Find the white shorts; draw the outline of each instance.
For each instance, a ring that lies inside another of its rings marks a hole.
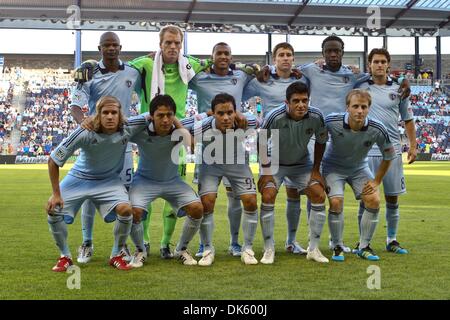
[[[219,184],[224,177],[228,178],[229,181],[235,195],[240,196],[246,194],[256,194],[256,187],[251,169],[248,164],[201,164],[199,171],[199,192],[200,196],[211,193],[217,193]]]
[[[109,223],[116,220],[116,214],[114,210],[117,205],[123,203],[130,204],[128,193],[123,183],[118,177],[99,180],[91,180],[79,178],[67,174],[60,184],[61,195],[65,204],[62,209],[55,210],[55,214],[64,216],[64,219],[67,224],[72,224],[81,206],[85,200],[91,200],[101,215],[105,222]]]
[[[368,166],[351,174],[343,174],[335,172],[327,173],[329,172],[324,172],[323,175],[326,181],[327,187],[329,188],[328,195],[329,198],[336,197],[344,197],[344,189],[346,181],[352,188],[354,193],[357,200],[361,199],[361,194],[363,189],[366,182],[375,179],[373,175]]]
[[[132,204],[132,207],[140,208],[144,210],[143,220],[146,220],[148,205],[157,198],[161,198],[167,201],[177,213],[177,216],[184,216],[185,214],[184,210],[180,210],[185,206],[195,202],[200,202],[199,197],[193,189],[179,177],[177,177],[171,180],[162,182],[152,180],[145,178],[137,173],[134,177],[134,179],[130,189],[130,200]]]
[[[404,178],[402,158],[399,154],[395,159],[393,159],[390,166],[383,179],[383,184],[384,194],[388,196],[397,196],[406,193],[405,176]],[[369,165],[371,171],[375,175],[383,159],[382,156],[374,156],[372,157],[368,157]]]
[[[134,173],[133,155],[132,150],[132,143],[128,143],[127,146],[125,153],[124,164],[123,168],[120,174],[120,178],[125,186],[130,186],[132,182]]]

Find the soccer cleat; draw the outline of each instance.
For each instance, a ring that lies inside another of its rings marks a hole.
[[[58,260],[57,264],[52,268],[52,271],[57,272],[66,272],[69,266],[73,265],[72,259],[70,257],[66,256],[61,256]]]
[[[170,250],[170,248],[168,244],[167,246],[163,247],[160,248],[160,257],[163,259],[172,259],[174,256]]]
[[[197,265],[197,261],[192,257],[190,253],[186,250],[179,251],[175,250],[174,253],[173,257],[177,258],[178,260],[182,261],[183,265]]]
[[[344,253],[351,253],[354,251],[351,248],[344,245],[342,245],[342,250],[343,248]],[[329,248],[330,250],[334,250],[333,244],[331,240],[329,242]]]
[[[321,263],[328,263],[329,261],[320,251],[318,248],[316,248],[310,251],[308,247],[307,252],[307,257],[306,255],[307,260],[312,260]]]
[[[214,261],[214,252],[211,250],[207,250],[203,252],[203,254],[202,258],[198,261],[198,265],[201,266],[211,266]]]
[[[343,247],[339,245],[337,245],[333,250],[332,260],[338,262],[343,262],[345,260]]]
[[[241,261],[245,263],[243,264],[250,265],[254,265],[258,264],[258,262],[256,258],[254,256],[254,251],[248,248],[243,251],[242,252],[241,257]]]
[[[199,246],[197,253],[196,252],[195,257],[203,257],[204,247],[202,243],[200,243]]]
[[[372,261],[376,261],[380,260],[380,259],[370,247],[369,244],[367,247],[358,250],[357,255],[361,258],[366,259]]]
[[[132,269],[132,266],[125,261],[124,256],[123,256],[120,254],[111,258],[109,264],[113,267],[120,270],[128,270]]]
[[[401,247],[399,243],[395,240],[394,240],[387,244],[386,249],[388,252],[392,252],[398,254],[408,254],[408,250],[405,249]]]
[[[136,251],[130,263],[130,265],[134,268],[139,268],[143,266],[143,265],[146,260],[147,255],[146,252],[140,251]]]
[[[78,248],[78,252],[77,261],[79,263],[84,264],[88,263],[91,259],[93,254],[93,245],[89,246],[88,246],[84,244]]]
[[[125,246],[121,248],[118,255],[122,256],[124,261],[128,262],[127,263],[131,262],[132,258],[133,258],[127,245],[125,245]]]
[[[228,250],[229,254],[235,257],[240,257],[242,253],[242,246],[237,243],[233,243],[229,246]]]
[[[301,247],[297,241],[296,241],[292,243],[286,243],[285,246],[286,251],[290,253],[303,255],[307,253],[307,252],[308,251]]]
[[[146,256],[149,257],[150,255],[150,244],[148,242],[144,242],[144,246],[146,251]]]
[[[275,252],[273,248],[269,248],[265,250],[262,259],[259,261],[263,264],[274,264]]]

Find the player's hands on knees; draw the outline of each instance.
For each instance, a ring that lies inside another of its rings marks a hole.
[[[73,75],[74,77],[74,81],[82,84],[86,82],[91,80],[93,77],[94,70],[98,63],[96,60],[87,60],[81,64],[77,69],[76,68]]]
[[[63,208],[64,204],[64,202],[60,195],[55,195],[53,194],[49,199],[46,206],[46,212],[49,214],[53,214],[56,208],[58,207],[61,209]]]
[[[258,189],[258,190],[261,194],[264,188],[265,188],[267,184],[272,183],[275,185],[276,185],[275,181],[273,177],[273,175],[261,175],[259,178],[257,185]]]
[[[413,164],[411,163],[415,162],[417,155],[417,148],[412,148],[410,147],[408,151],[407,160],[408,160],[408,164]]]
[[[311,173],[310,182],[309,180],[308,186],[310,186],[316,183],[320,184],[323,189],[325,190],[326,188],[326,184],[325,180],[322,175],[321,175],[319,171],[317,171],[313,170]]]
[[[255,75],[258,81],[261,82],[266,82],[269,80],[270,74],[270,67],[269,65],[265,65],[259,72],[255,73]]]
[[[362,191],[362,195],[369,195],[374,193],[377,192],[378,188],[378,184],[373,180],[370,180],[365,183]]]
[[[238,111],[236,111],[235,123],[236,127],[242,129],[246,129],[248,125],[248,121],[245,115]]]
[[[88,116],[90,117],[86,117],[80,125],[83,128],[89,131],[94,131],[94,116]]]

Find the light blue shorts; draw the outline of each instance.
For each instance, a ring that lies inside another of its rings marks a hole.
[[[85,200],[91,200],[101,215],[105,222],[109,223],[116,220],[116,214],[114,210],[117,205],[123,203],[130,204],[128,193],[119,177],[97,180],[93,180],[78,178],[67,174],[60,184],[61,195],[64,202],[63,208],[55,210],[55,214],[64,216],[64,219],[67,224],[72,224],[81,206]]]
[[[336,197],[344,197],[344,191],[345,183],[347,183],[352,187],[355,197],[357,200],[361,199],[361,194],[363,189],[366,182],[375,179],[373,175],[368,166],[364,168],[349,174],[337,173],[336,171],[329,173],[324,171],[323,175],[326,181],[327,187],[329,188],[328,195],[329,198]]]
[[[144,213],[143,220],[145,220],[147,215],[147,208],[150,203],[158,198],[166,200],[177,213],[177,216],[181,216],[185,215],[185,211],[180,209],[194,202],[200,202],[199,197],[193,189],[179,177],[177,177],[171,180],[162,182],[148,179],[142,176],[137,171],[130,189],[130,200],[132,204],[132,207],[144,209]]]
[[[211,193],[217,193],[219,184],[224,177],[227,178],[233,190],[233,192],[237,197],[246,194],[256,194],[256,187],[251,169],[248,164],[201,164],[199,170],[199,192],[200,196]]]
[[[276,187],[279,191],[279,189],[283,183],[288,187],[301,191],[307,188],[311,176],[312,166],[310,165],[303,166],[297,165],[299,166],[279,166],[277,174],[273,176],[276,183]]]
[[[402,158],[399,154],[395,159],[393,159],[390,166],[383,179],[383,184],[384,194],[388,196],[397,196],[406,193],[405,176],[404,178]],[[371,172],[375,175],[383,159],[382,156],[374,156],[372,157],[368,157],[369,165]]]

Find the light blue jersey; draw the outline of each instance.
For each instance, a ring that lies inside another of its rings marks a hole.
[[[80,127],[75,130],[65,139],[61,143],[51,154],[51,157],[58,166],[62,167],[67,160],[73,155],[76,150],[81,148],[81,151],[73,167],[68,174],[78,178],[89,179],[105,179],[115,175],[119,175],[123,167],[125,151],[128,142],[132,136],[145,129],[147,122],[144,116],[140,115],[132,118],[124,125],[123,130],[112,134],[105,134],[88,131]]]
[[[208,164],[216,163],[217,164],[241,164],[248,163],[245,154],[244,142],[246,137],[246,131],[238,129],[229,129],[225,134],[217,129],[215,118],[211,116],[201,121],[197,122],[190,129],[191,134],[197,139],[201,139],[202,147],[202,162]],[[245,115],[247,119],[248,123],[247,129],[255,129],[259,127],[258,121],[254,115],[247,113]]]
[[[211,102],[216,95],[220,93],[227,93],[234,97],[238,111],[241,111],[241,102],[244,88],[253,77],[240,70],[230,70],[226,76],[220,76],[215,73],[212,67],[210,73],[202,72],[198,73],[189,83],[189,88],[193,90],[197,93],[198,112],[200,113],[205,112],[211,109]]]
[[[268,82],[261,82],[256,79],[251,80],[245,88],[244,87],[243,100],[245,101],[255,96],[259,96],[261,99],[262,112],[264,116],[265,115],[272,110],[278,107],[283,104],[286,99],[286,90],[289,85],[297,81],[301,82],[306,83],[306,80],[303,76],[300,80],[294,77],[290,77],[286,79],[279,77],[276,73],[275,69],[270,75]]]
[[[385,160],[393,160],[396,156],[395,151],[391,142],[387,131],[383,124],[377,121],[367,117],[364,125],[360,131],[352,131],[348,123],[348,113],[342,113],[338,114],[331,114],[325,118],[325,123],[328,131],[331,138],[331,142],[327,148],[322,163],[324,172],[337,172],[343,174],[351,174],[354,172],[368,167],[368,163],[367,156],[369,151],[375,143],[379,146]]]
[[[332,113],[336,113],[345,112],[346,100],[346,95],[360,83],[368,79],[369,75],[364,73],[354,74],[350,68],[346,66],[343,66],[336,72],[329,71],[325,65],[322,69],[314,63],[299,66],[299,69],[306,79],[310,89],[310,105],[320,109],[325,117]]]
[[[180,142],[176,141],[172,141],[172,134],[165,136],[158,136],[154,130],[153,122],[147,127],[147,129],[134,136],[134,137],[130,140],[138,145],[139,153],[139,159],[138,168],[136,174],[153,181],[164,182],[171,180],[179,176],[178,170],[179,162],[179,152],[173,152],[173,148]],[[183,126],[188,130],[194,126],[194,116],[180,121]]]
[[[401,155],[401,149],[400,134],[398,128],[399,115],[401,120],[406,121],[413,119],[413,113],[411,108],[409,99],[401,100],[398,92],[399,88],[398,84],[393,83],[392,79],[388,78],[386,85],[377,85],[370,79],[359,86],[362,89],[368,90],[371,96],[372,100],[371,106],[369,112],[369,116],[373,119],[377,120],[385,126],[389,134],[390,139],[395,149],[397,155]],[[376,144],[370,151],[368,156],[381,156],[382,154]]]
[[[265,117],[262,128],[268,130],[267,135],[270,138],[272,129],[278,130],[279,136],[279,152],[277,162],[281,166],[312,165],[312,163],[307,146],[312,136],[315,135],[315,141],[320,144],[325,144],[328,138],[323,115],[318,108],[309,107],[308,111],[302,119],[298,121],[291,119],[288,114],[288,106],[284,105],[270,111]],[[272,161],[278,155],[271,154]]]
[[[122,111],[125,116],[129,118],[133,91],[141,92],[139,90],[135,90],[135,88],[140,89],[140,75],[137,70],[125,63],[119,60],[120,64],[119,70],[116,72],[109,72],[106,70],[102,60],[100,60],[97,66],[94,70],[93,78],[82,85],[81,88],[77,87],[73,90],[71,99],[72,101],[71,105],[82,107],[87,104],[89,108],[88,113],[90,115],[94,114],[97,101],[104,96],[115,96],[120,102],[122,107]]]

